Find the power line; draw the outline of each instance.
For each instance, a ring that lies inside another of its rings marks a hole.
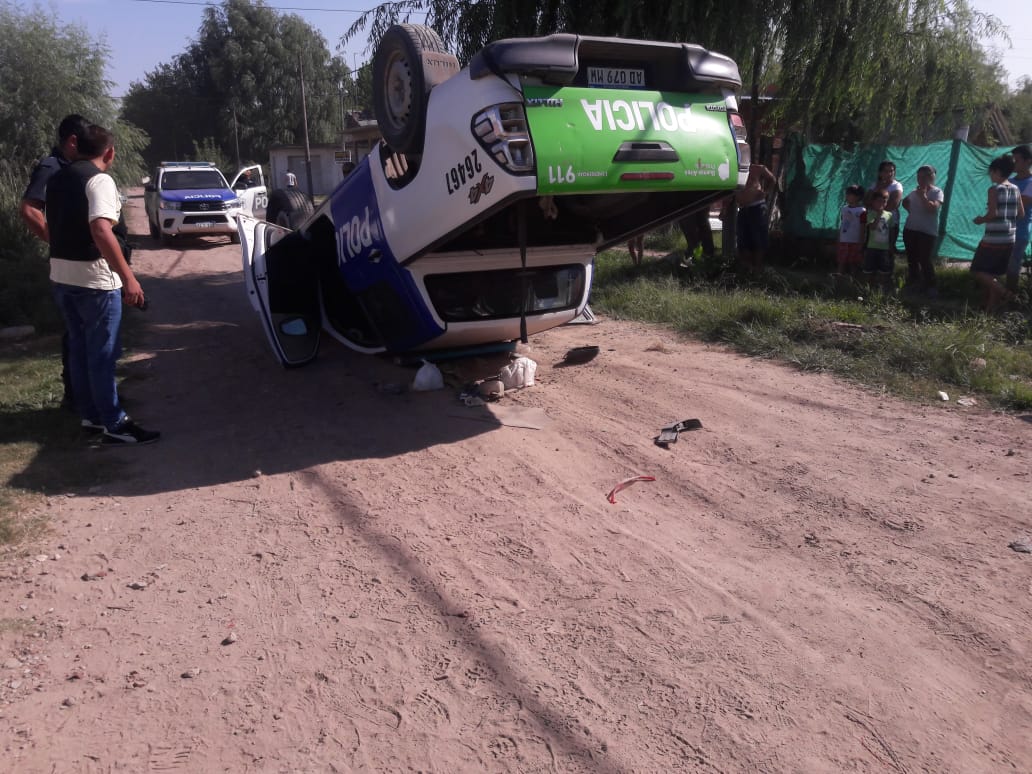
[[[284,11],[296,11],[317,12],[363,14],[367,12],[364,10],[359,10],[336,8],[317,8],[301,7],[279,6],[269,6],[265,6],[271,10]],[[202,0],[130,0],[133,2],[147,2],[151,3],[184,5],[213,7],[221,7],[221,3],[209,2]]]

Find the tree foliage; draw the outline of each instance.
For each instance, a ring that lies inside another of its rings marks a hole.
[[[117,153],[112,175],[124,186],[137,179],[142,168],[139,152],[147,137],[135,127],[117,120],[117,103],[111,96],[104,73],[109,51],[104,39],[94,40],[81,26],[60,24],[52,13],[37,8],[23,10],[4,0],[0,0],[0,164],[7,168],[13,179],[26,180],[34,163],[55,145],[57,124],[69,113],[79,113],[115,132]]]
[[[1008,122],[1010,130],[1016,141],[1025,142],[1032,142],[1032,78],[1025,77],[1019,82],[1018,86],[1003,102],[1002,110]]]
[[[341,127],[340,110],[341,83],[351,84],[346,66],[329,54],[325,39],[297,15],[280,15],[261,1],[227,0],[221,5],[207,8],[196,40],[185,52],[146,75],[144,82],[133,82],[124,102],[124,116],[151,132],[152,144],[146,155],[151,162],[191,158],[198,143],[214,142],[224,156],[243,163],[267,158],[269,146],[276,144],[300,144],[304,139],[304,117],[301,98],[301,76],[303,70],[309,139],[313,143],[332,141]]]
[[[350,73],[350,80],[344,80],[343,87],[347,110],[351,112],[372,114],[373,97],[372,92],[372,65],[371,61],[361,65],[358,69]]]
[[[918,142],[949,137],[954,129],[1003,96],[1000,70],[989,63],[979,43],[980,37],[1000,31],[992,18],[973,12],[964,1],[919,0],[873,11],[870,3],[859,0],[841,0],[833,9],[808,0],[791,0],[786,20],[809,19],[806,25],[781,23],[778,94],[785,102],[783,114],[810,135],[823,141]],[[930,137],[926,131],[930,126],[939,135]]]
[[[93,40],[81,26],[59,24],[53,13],[37,8],[25,9],[0,0],[0,326],[31,324],[42,330],[59,330],[62,324],[54,306],[43,301],[50,293],[44,245],[24,227],[17,210],[33,165],[56,144],[56,128],[64,116],[75,111],[115,132],[117,154],[112,174],[123,187],[138,179],[142,168],[139,152],[147,137],[135,127],[116,120],[116,104],[103,77],[108,51],[103,40]]]
[[[1002,95],[999,69],[988,62],[978,40],[1002,33],[994,18],[974,12],[965,0],[917,0],[873,5],[866,0],[841,0],[835,4],[816,0],[700,0],[690,3],[610,0],[403,0],[381,4],[360,16],[344,36],[344,42],[368,30],[371,50],[390,24],[425,18],[463,62],[487,42],[504,37],[543,35],[561,31],[671,41],[692,41],[729,55],[739,63],[745,95],[774,95],[773,117],[804,130],[814,141],[863,142],[891,139],[897,142],[922,141],[931,123],[948,133],[955,117],[969,116]]]

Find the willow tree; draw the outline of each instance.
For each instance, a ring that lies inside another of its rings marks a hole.
[[[833,8],[811,0],[793,0],[780,26],[777,85],[781,114],[815,139],[826,141],[918,141],[948,137],[957,123],[964,122],[1004,94],[1000,69],[989,62],[979,40],[1003,33],[995,19],[972,11],[965,1],[913,0],[874,13],[866,0],[840,0]]]
[[[946,117],[971,112],[1002,93],[999,70],[988,63],[979,40],[1002,33],[995,18],[973,11],[965,0],[917,0],[873,5],[867,0],[841,0],[836,4],[815,0],[700,0],[690,3],[614,0],[403,0],[381,4],[359,17],[342,42],[368,30],[371,48],[390,24],[424,17],[463,62],[488,41],[505,37],[547,34],[560,31],[698,43],[731,56],[739,63],[745,95],[776,95],[772,110],[784,122],[802,129],[817,141],[872,141],[890,136],[899,141],[921,138],[919,131],[938,121],[945,132],[953,129]]]

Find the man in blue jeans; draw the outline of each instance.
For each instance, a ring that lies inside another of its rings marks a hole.
[[[80,114],[71,114],[64,117],[58,127],[58,145],[53,147],[49,155],[41,159],[33,170],[19,206],[19,213],[25,224],[34,235],[45,243],[50,242],[45,212],[46,190],[50,178],[59,170],[77,159],[77,138],[86,131],[90,123]],[[62,337],[62,380],[64,388],[64,396],[61,406],[75,410],[68,366],[68,336],[66,331]]]
[[[113,163],[115,151],[110,131],[92,124],[78,139],[79,160],[64,167],[50,178],[46,193],[46,213],[50,247],[50,275],[54,297],[63,315],[69,336],[69,369],[75,403],[84,429],[103,434],[104,445],[146,444],[158,440],[160,433],[137,426],[120,407],[114,371],[119,354],[118,342],[123,298],[128,305],[142,307],[146,297],[126,260],[113,229],[119,219],[121,203],[115,183],[106,173]]]

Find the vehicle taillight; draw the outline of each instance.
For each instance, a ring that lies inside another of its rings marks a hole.
[[[745,141],[747,138],[747,134],[745,125],[741,115],[736,112],[730,112],[729,114],[732,128],[738,141]]]
[[[672,180],[676,177],[673,172],[627,172],[620,175],[620,181],[645,181],[668,180]]]
[[[502,167],[513,173],[529,173],[535,170],[535,161],[524,107],[519,103],[505,103],[487,108],[474,116],[472,124],[473,133],[484,148]]]
[[[747,141],[747,131],[743,120],[740,114],[736,112],[728,111],[730,124],[735,137],[739,168],[740,172],[747,172],[751,162],[751,150]]]

